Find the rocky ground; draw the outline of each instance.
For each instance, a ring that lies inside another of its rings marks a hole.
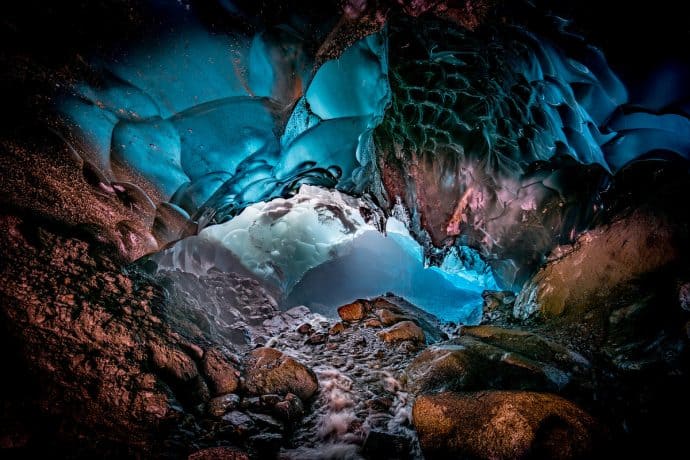
[[[0,380],[0,444],[3,456],[194,458],[434,458],[452,456],[473,458],[580,457],[613,455],[665,455],[682,445],[688,408],[688,341],[690,313],[687,217],[668,203],[679,193],[674,187],[654,202],[584,234],[573,246],[558,247],[522,293],[485,292],[483,324],[471,328],[442,323],[394,296],[357,302],[340,310],[340,318],[326,318],[300,308],[281,313],[273,296],[245,274],[212,272],[202,277],[160,270],[145,261],[134,265],[130,262],[162,241],[142,227],[121,222],[142,217],[131,192],[104,191],[88,174],[74,175],[84,165],[64,151],[42,156],[29,148],[3,157],[0,257],[0,306],[4,378]]]
[[[339,309],[339,318],[326,318],[300,306],[280,313],[273,298],[253,280],[233,274],[210,273],[207,277],[181,280],[187,274],[149,271],[145,265],[122,265],[116,253],[87,240],[65,235],[60,228],[6,214],[2,220],[2,302],[7,379],[3,379],[1,448],[8,453],[22,455],[49,453],[63,457],[274,458],[587,458],[613,452],[624,453],[642,447],[657,451],[672,446],[677,428],[671,420],[686,410],[687,356],[687,286],[676,279],[678,295],[661,320],[645,313],[658,299],[641,296],[631,305],[609,305],[606,333],[594,347],[539,318],[540,310],[527,320],[514,313],[525,310],[510,292],[485,292],[485,324],[469,327],[441,323],[395,296],[354,302]],[[201,287],[204,296],[191,296]]]

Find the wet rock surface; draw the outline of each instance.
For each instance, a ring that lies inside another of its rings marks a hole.
[[[367,313],[367,305],[360,301],[357,301],[352,303],[342,306],[338,308],[338,314],[343,321],[350,322],[358,321],[364,318]]]
[[[419,344],[423,344],[425,341],[424,331],[412,321],[403,321],[397,323],[390,327],[378,333],[378,335],[384,342],[399,342],[408,341]]]
[[[572,403],[555,395],[543,393],[490,391],[464,394],[446,393],[418,397],[413,408],[413,422],[417,430],[421,446],[427,458],[552,458],[556,459],[587,458],[593,455],[600,433],[596,423],[592,417]]]
[[[311,370],[299,362],[275,349],[269,348],[258,348],[249,354],[244,364],[245,372],[243,388],[250,394],[260,395],[277,393],[281,394],[294,393],[303,400],[307,400],[313,396],[318,389],[318,383],[314,374]]]

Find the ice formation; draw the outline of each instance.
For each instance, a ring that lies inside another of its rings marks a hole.
[[[155,257],[161,268],[185,271],[202,276],[214,268],[223,271],[243,269],[272,288],[282,299],[282,306],[308,305],[314,311],[333,316],[338,306],[362,297],[373,297],[391,292],[443,319],[468,323],[476,322],[481,313],[481,291],[497,287],[487,266],[455,271],[424,266],[422,248],[410,235],[404,225],[394,218],[388,219],[386,235],[378,230],[376,219],[368,220],[363,216],[376,216],[367,203],[336,191],[304,185],[294,197],[257,203],[248,207],[239,215],[227,222],[209,227]],[[450,256],[447,263],[458,265],[457,257]]]
[[[316,65],[315,51],[334,24],[315,24],[308,12],[286,15],[284,24],[262,24],[261,15],[243,14],[250,2],[223,1],[218,11],[248,23],[244,28],[233,22],[212,28],[193,5],[152,3],[161,25],[144,44],[128,45],[110,58],[92,59],[93,79],[74,85],[58,106],[72,135],[64,137],[108,180],[141,184],[154,203],[200,224],[229,222],[245,208],[262,216],[260,208],[281,205],[305,183],[339,190],[358,196],[369,194],[389,216],[397,204],[410,214],[409,232],[424,247],[424,259],[442,267],[441,278],[460,276],[473,264],[488,263],[502,288],[518,289],[556,244],[570,242],[593,222],[606,206],[602,196],[621,168],[638,159],[690,156],[690,108],[654,88],[634,99],[600,52],[568,29],[566,21],[536,13],[528,28],[519,20],[490,22],[472,32],[434,17],[392,18],[386,27],[357,41],[335,59]],[[362,249],[348,254],[357,267],[357,255],[373,250],[375,235],[345,235],[341,241],[325,230],[321,244],[294,248],[296,261],[288,271],[280,258],[292,257],[284,247],[272,248],[276,258],[246,248],[232,265],[224,253],[215,257],[229,267],[242,265],[288,292],[298,284],[319,283],[326,270],[337,271],[344,257],[325,258],[355,236]],[[381,268],[392,251],[414,244],[393,236],[377,247]],[[238,241],[267,237],[274,229],[253,230],[242,237],[239,230],[233,233]],[[302,238],[297,217],[282,234]],[[419,258],[415,250],[400,252],[401,263],[411,263]]]
[[[160,12],[172,26],[144,45],[124,51],[118,60],[97,65],[101,76],[95,84],[76,84],[73,95],[62,100],[61,109],[70,125],[78,127],[77,139],[89,160],[116,177],[135,173],[150,183],[165,201],[170,201],[192,216],[210,208],[217,222],[230,218],[249,204],[293,193],[303,183],[331,186],[350,191],[363,191],[371,176],[373,157],[371,133],[380,122],[389,100],[385,34],[373,34],[357,42],[336,59],[325,63],[314,73],[312,60],[304,49],[308,45],[296,37],[300,32],[277,29],[259,30],[249,37],[242,30],[228,30],[226,34],[210,34],[193,12],[173,12],[166,10]]]

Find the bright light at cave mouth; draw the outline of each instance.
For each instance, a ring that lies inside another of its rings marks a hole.
[[[205,228],[199,235],[188,238],[155,257],[161,270],[179,270],[201,276],[213,270],[249,273],[278,296],[284,309],[303,304],[326,316],[335,316],[337,307],[356,299],[393,293],[443,320],[469,324],[477,323],[481,316],[482,290],[497,288],[490,270],[472,250],[462,254],[452,250],[440,267],[424,267],[422,248],[410,235],[403,223],[393,217],[387,220],[385,235],[364,219],[360,210],[367,206],[364,202],[336,191],[304,185],[294,197],[257,203],[248,207],[236,217],[224,223]]]

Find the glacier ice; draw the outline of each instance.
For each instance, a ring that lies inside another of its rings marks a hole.
[[[219,222],[230,218],[249,204],[293,193],[304,183],[335,187],[353,192],[362,192],[370,177],[373,159],[371,137],[389,101],[385,34],[372,34],[355,43],[337,59],[328,61],[316,70],[298,34],[286,27],[260,28],[248,35],[241,29],[211,34],[192,12],[169,16],[171,27],[140,46],[130,47],[114,61],[95,64],[100,76],[95,82],[75,84],[72,95],[63,98],[60,108],[68,125],[76,127],[83,154],[104,169],[106,176],[122,181],[137,176],[147,181],[160,195],[155,200],[170,201],[194,217],[211,208],[213,219]]]
[[[603,196],[621,168],[640,158],[690,157],[689,118],[665,98],[666,107],[651,110],[633,104],[625,84],[609,66],[603,54],[569,29],[566,21],[546,17],[529,28],[513,23],[490,24],[473,32],[450,27],[443,20],[399,18],[389,24],[389,71],[392,93],[392,103],[374,137],[384,186],[392,198],[399,197],[412,216],[411,229],[417,240],[429,240],[436,248],[451,247],[453,240],[479,249],[505,288],[517,289],[544,261],[545,256],[555,245],[566,243],[589,226],[607,206]]]
[[[74,83],[58,104],[69,134],[63,137],[110,181],[137,184],[160,209],[173,209],[201,225],[228,221],[252,204],[291,196],[305,183],[335,189],[356,195],[371,194],[389,215],[398,200],[409,211],[411,235],[425,246],[425,256],[451,276],[462,274],[476,249],[503,287],[516,288],[540,265],[553,245],[567,242],[592,223],[605,204],[601,196],[620,169],[640,158],[690,157],[690,123],[686,100],[676,100],[671,93],[687,96],[683,78],[662,76],[643,94],[633,98],[600,51],[569,30],[565,21],[536,14],[529,28],[517,22],[491,23],[472,32],[435,18],[392,18],[383,30],[358,40],[337,58],[317,66],[314,54],[333,24],[324,25],[321,36],[307,31],[309,13],[295,10],[285,24],[264,24],[260,15],[243,14],[250,2],[226,1],[222,5],[234,17],[242,17],[250,27],[240,27],[232,21],[214,26],[203,20],[195,4],[153,2],[159,25],[140,43],[124,43],[109,56],[92,56],[88,81]],[[668,82],[672,91],[664,92],[660,82]]]
[[[363,217],[376,215],[366,202],[336,191],[305,185],[290,199],[279,198],[249,206],[237,216],[224,223],[207,227],[195,236],[186,239],[154,258],[162,269],[187,271],[202,277],[213,269],[249,273],[266,285],[281,298],[283,307],[306,305],[323,314],[334,315],[338,306],[358,298],[394,293],[442,319],[470,323],[476,322],[481,314],[481,291],[497,287],[487,266],[461,269],[459,258],[448,262],[456,267],[456,272],[435,267],[425,267],[422,248],[410,235],[403,224],[393,218],[388,219],[385,235],[377,226],[377,220]]]

